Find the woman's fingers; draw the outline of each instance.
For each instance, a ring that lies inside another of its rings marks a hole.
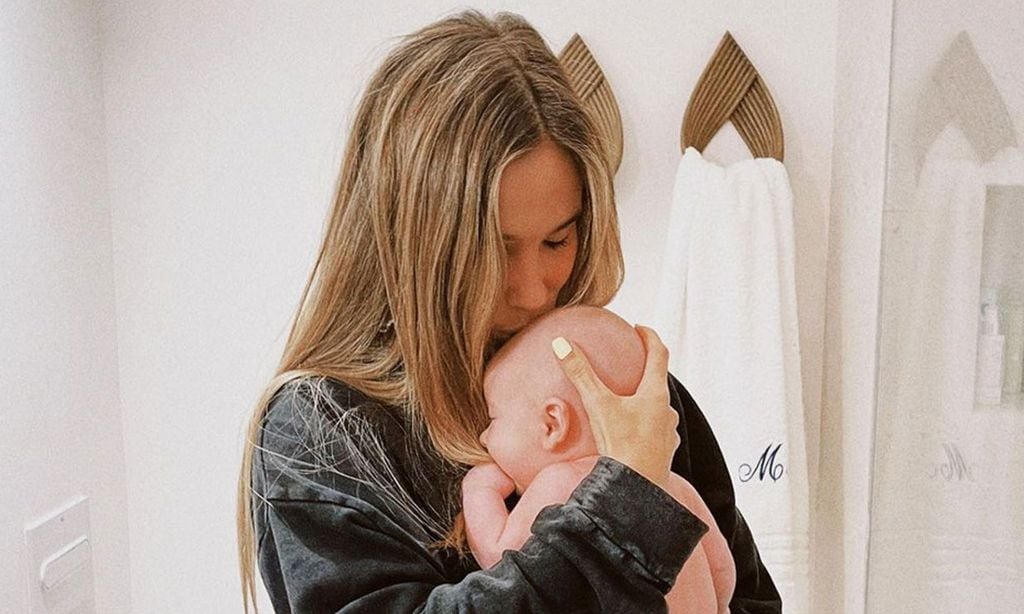
[[[608,453],[608,443],[607,428],[602,410],[607,409],[611,393],[597,375],[580,349],[562,336],[552,340],[552,348],[566,376],[577,389],[588,417],[588,421],[599,453],[604,454]]]
[[[637,330],[647,350],[642,380],[633,396],[619,396],[609,390],[594,371],[582,350],[576,345],[561,337],[552,341],[552,347],[567,378],[573,383],[581,397],[599,453],[618,460],[660,486],[665,486],[670,470],[672,457],[681,440],[676,430],[679,418],[678,413],[670,406],[667,375],[668,351],[652,329],[637,326]]]
[[[552,341],[552,348],[559,360],[562,368],[566,375],[574,385],[584,400],[595,399],[610,392],[594,371],[582,351],[574,344],[562,337],[558,337]],[[589,408],[588,404],[584,403]]]
[[[652,328],[636,324],[635,328],[641,337],[646,349],[646,361],[640,386],[659,391],[663,390],[667,398],[667,386],[669,351]]]

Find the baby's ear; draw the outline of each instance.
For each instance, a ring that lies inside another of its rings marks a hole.
[[[552,396],[545,400],[543,420],[544,420],[543,446],[546,451],[558,451],[571,443],[570,434],[573,428],[573,415],[567,402],[560,397]]]

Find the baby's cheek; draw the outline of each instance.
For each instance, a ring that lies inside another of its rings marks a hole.
[[[499,438],[492,438],[488,447],[488,452],[496,464],[504,471],[508,474],[508,455],[506,450]]]
[[[502,460],[495,460],[517,484],[521,484],[528,483],[532,477],[531,473],[533,463],[537,455],[535,450],[529,447],[521,445],[522,441],[518,441],[513,445],[509,446],[501,451]]]

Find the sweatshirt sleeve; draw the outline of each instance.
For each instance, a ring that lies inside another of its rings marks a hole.
[[[673,471],[688,479],[705,501],[728,544],[735,563],[737,579],[730,607],[731,614],[769,614],[782,612],[781,598],[771,577],[762,562],[751,531],[736,505],[734,489],[723,454],[707,420],[688,391],[675,377],[669,373],[670,404],[681,413],[679,431],[681,442],[673,461]]]
[[[534,521],[533,534],[519,551],[506,550],[499,562],[488,570],[474,571],[457,580],[446,576],[442,563],[402,526],[395,512],[375,503],[356,482],[317,480],[317,472],[277,473],[260,485],[265,495],[256,518],[259,566],[276,612],[467,612],[523,611],[538,612],[665,612],[664,596],[708,527],[665,492],[628,467],[608,457],[601,457],[591,473],[581,482],[565,505],[546,506]],[[274,438],[264,435],[260,451],[274,450]]]

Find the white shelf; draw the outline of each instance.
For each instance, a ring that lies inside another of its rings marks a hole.
[[[1004,392],[1002,396],[1002,401],[999,405],[991,404],[981,404],[976,402],[974,409],[978,412],[1024,412],[1024,393],[1008,393]]]

